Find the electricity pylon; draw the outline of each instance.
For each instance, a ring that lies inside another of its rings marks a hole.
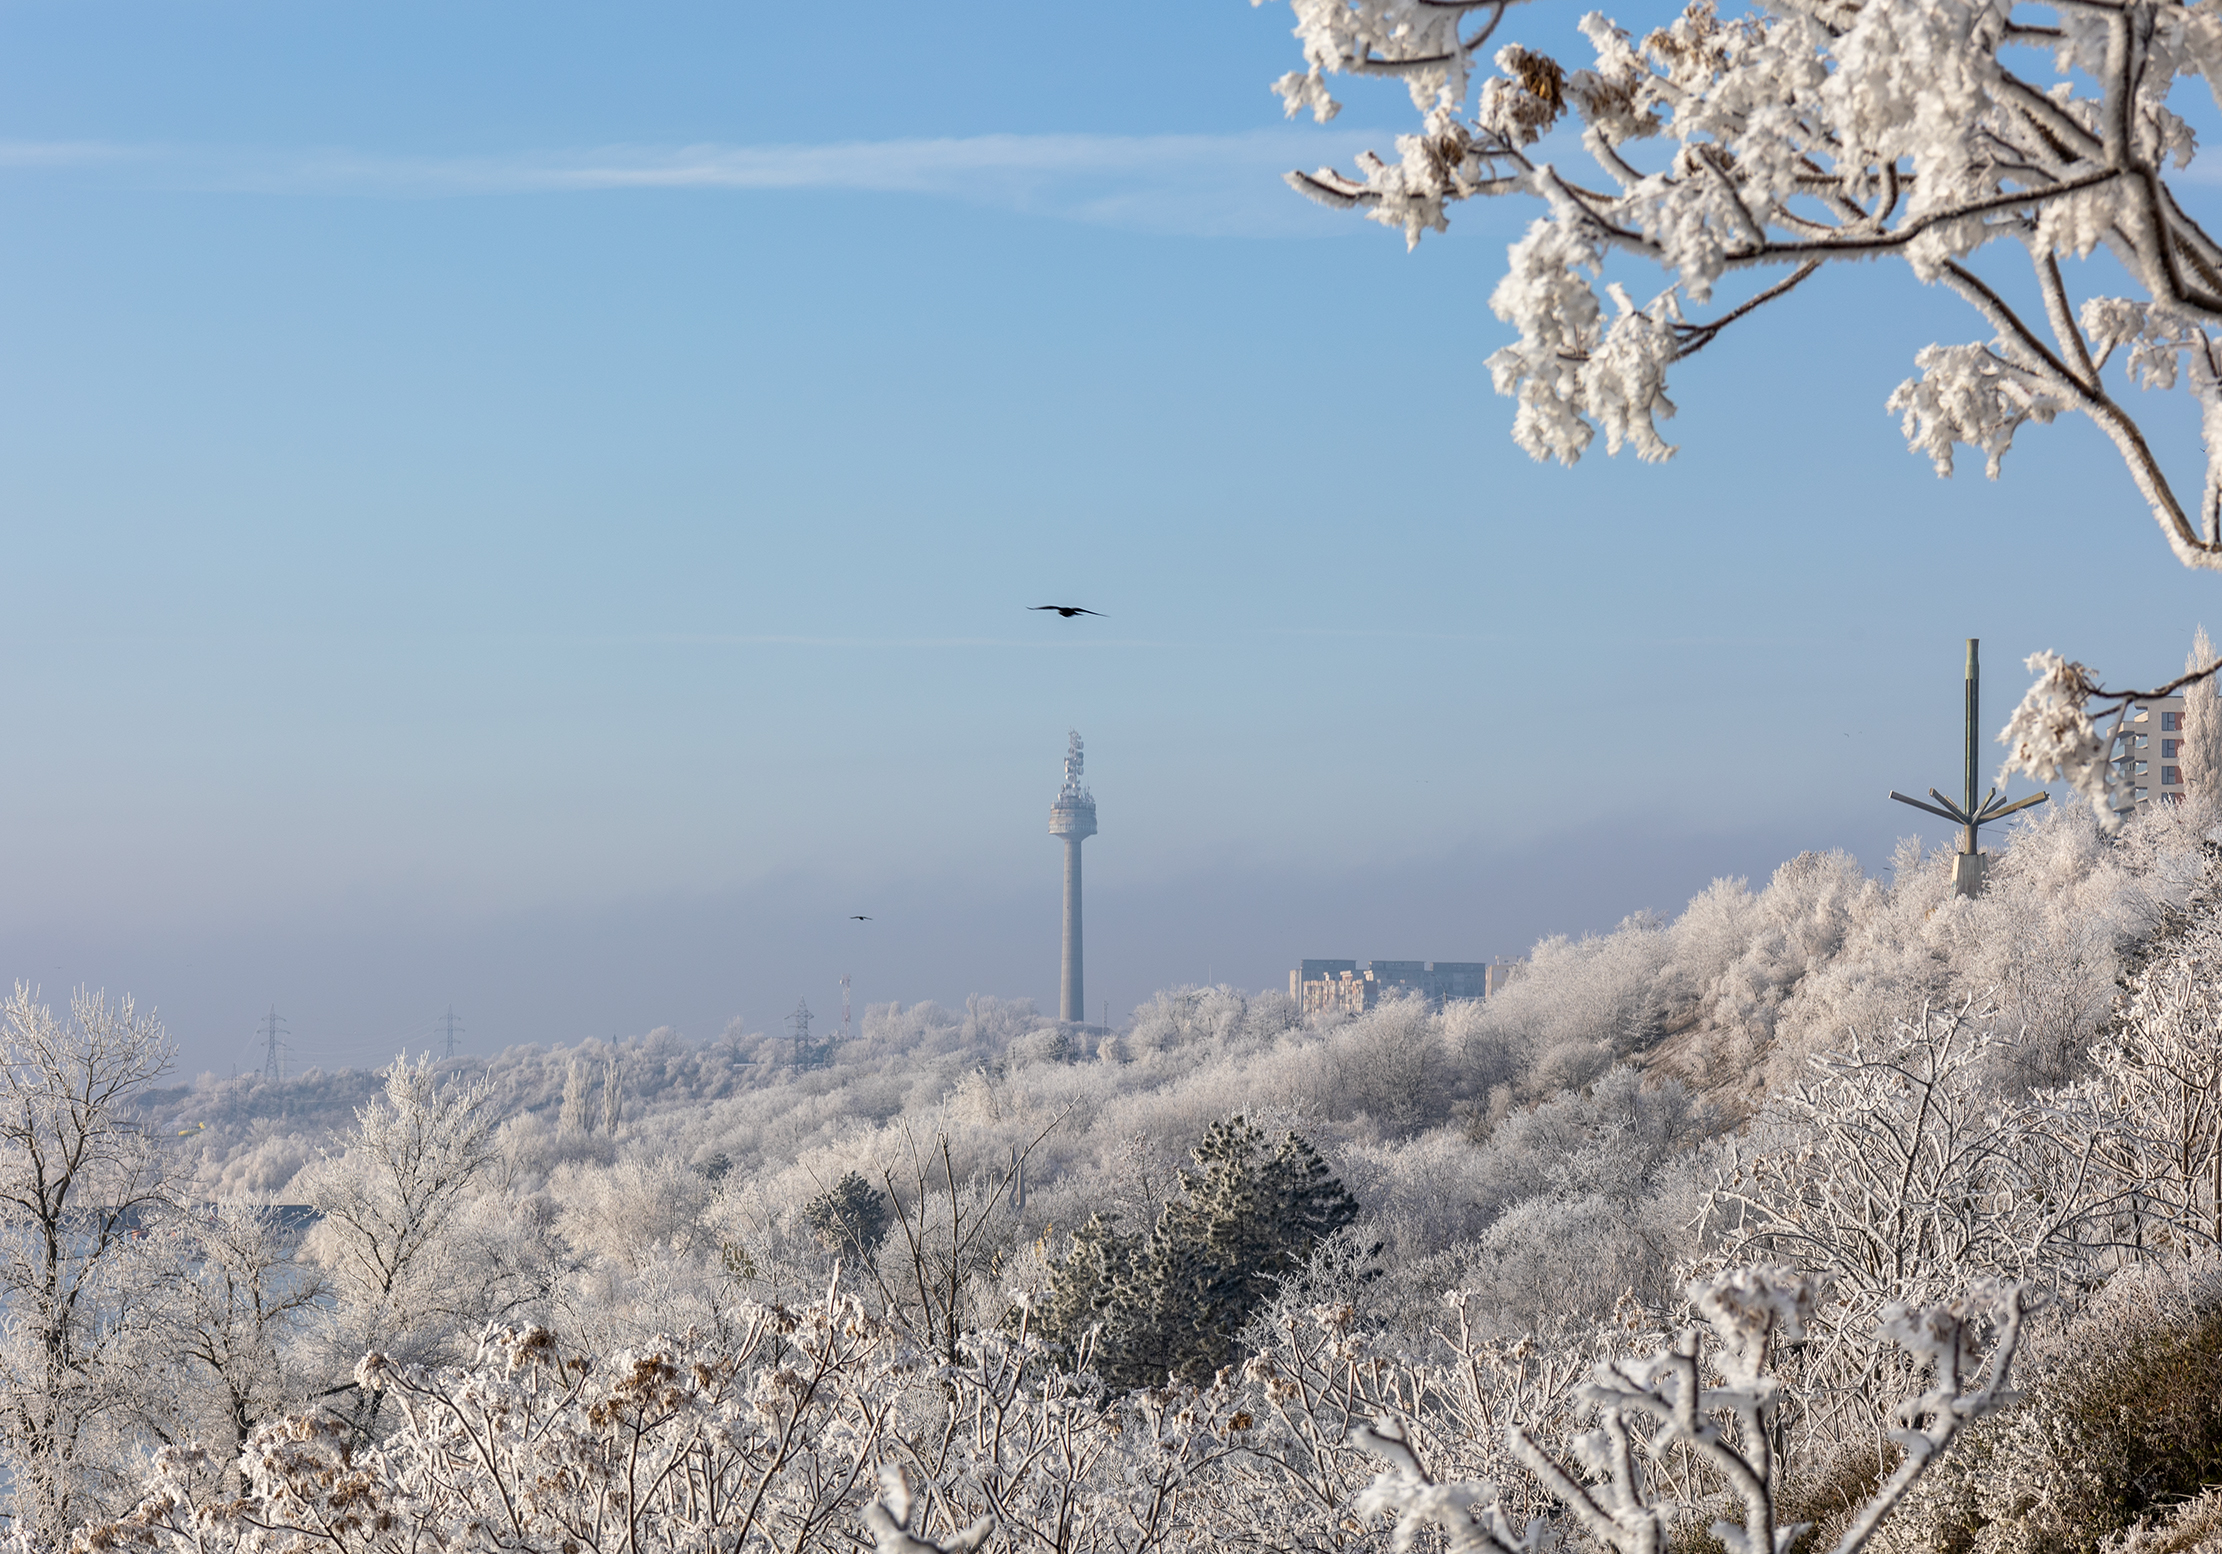
[[[282,1078],[282,1059],[286,1051],[281,1038],[289,1034],[272,1005],[258,1033],[264,1038],[266,1053],[263,1074],[264,1079],[276,1081]]]

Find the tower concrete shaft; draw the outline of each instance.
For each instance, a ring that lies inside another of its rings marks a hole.
[[[1059,1005],[1061,1021],[1084,1022],[1085,999],[1084,988],[1082,901],[1082,836],[1066,835],[1065,840],[1063,923]]]
[[[1082,917],[1082,842],[1097,831],[1095,802],[1084,784],[1084,750],[1082,738],[1075,732],[1070,733],[1062,787],[1052,809],[1049,831],[1065,842],[1065,858],[1059,1016],[1063,1022],[1085,1023]]]

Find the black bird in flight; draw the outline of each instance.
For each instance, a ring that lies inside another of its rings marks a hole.
[[[870,921],[874,919],[867,916],[859,914],[852,914],[849,920],[862,921]]]
[[[1027,607],[1035,611],[1053,611],[1059,614],[1061,618],[1069,619],[1079,615],[1097,616],[1103,618],[1101,613],[1081,607],[1057,605]]]

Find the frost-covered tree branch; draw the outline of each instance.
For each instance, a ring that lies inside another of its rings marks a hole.
[[[2081,413],[2108,436],[2178,559],[2193,567],[2222,566],[2222,247],[2188,211],[2171,181],[2195,156],[2192,130],[2167,104],[2183,76],[2222,86],[2222,12],[2177,0],[2061,0],[2027,19],[2011,0],[1780,0],[1762,12],[1726,20],[1705,0],[1641,39],[1596,12],[1581,19],[1594,59],[1576,70],[1513,42],[1495,49],[1496,73],[1475,84],[1508,5],[1420,0],[1291,0],[1306,66],[1276,83],[1289,112],[1337,113],[1328,81],[1339,73],[1400,78],[1421,121],[1388,159],[1367,152],[1353,170],[1290,174],[1298,191],[1398,229],[1415,245],[1465,199],[1525,194],[1545,209],[1514,246],[1490,305],[1519,335],[1489,361],[1498,391],[1516,399],[1514,440],[1536,458],[1575,463],[1601,430],[1609,451],[1665,459],[1669,368],[1834,262],[1894,258],[1959,295],[1984,322],[1989,339],[1925,347],[1890,402],[1910,447],[1949,475],[1959,446],[1980,451],[1993,477],[2023,425]],[[2116,356],[2128,384],[2189,394],[2200,417],[2208,457],[2195,492],[2171,476],[2104,376]],[[1602,180],[1585,184],[1538,156],[1538,143],[1572,113]],[[2061,263],[2106,250],[2132,292],[2074,298]],[[1665,287],[1641,302],[1605,271],[1616,256],[1664,273]],[[1707,318],[1716,290],[1747,272],[1782,275]],[[2036,309],[2010,300],[2017,287],[2034,292]],[[1994,259],[2013,279],[1976,270]]]
[[[2061,780],[2090,802],[2105,826],[2114,830],[2135,807],[2136,761],[2127,719],[2144,703],[2198,687],[2210,687],[2222,661],[2206,652],[2181,675],[2150,691],[2109,691],[2098,684],[2091,669],[2045,650],[2030,656],[2025,665],[2038,676],[1998,737],[2009,751],[2000,776],[2019,771],[2039,781]]]

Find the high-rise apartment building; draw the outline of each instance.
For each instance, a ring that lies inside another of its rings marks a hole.
[[[2122,726],[2122,744],[2114,758],[2134,785],[2134,798],[2138,807],[2151,802],[2181,802],[2185,792],[2181,755],[2185,698],[2178,694],[2135,704]]]

